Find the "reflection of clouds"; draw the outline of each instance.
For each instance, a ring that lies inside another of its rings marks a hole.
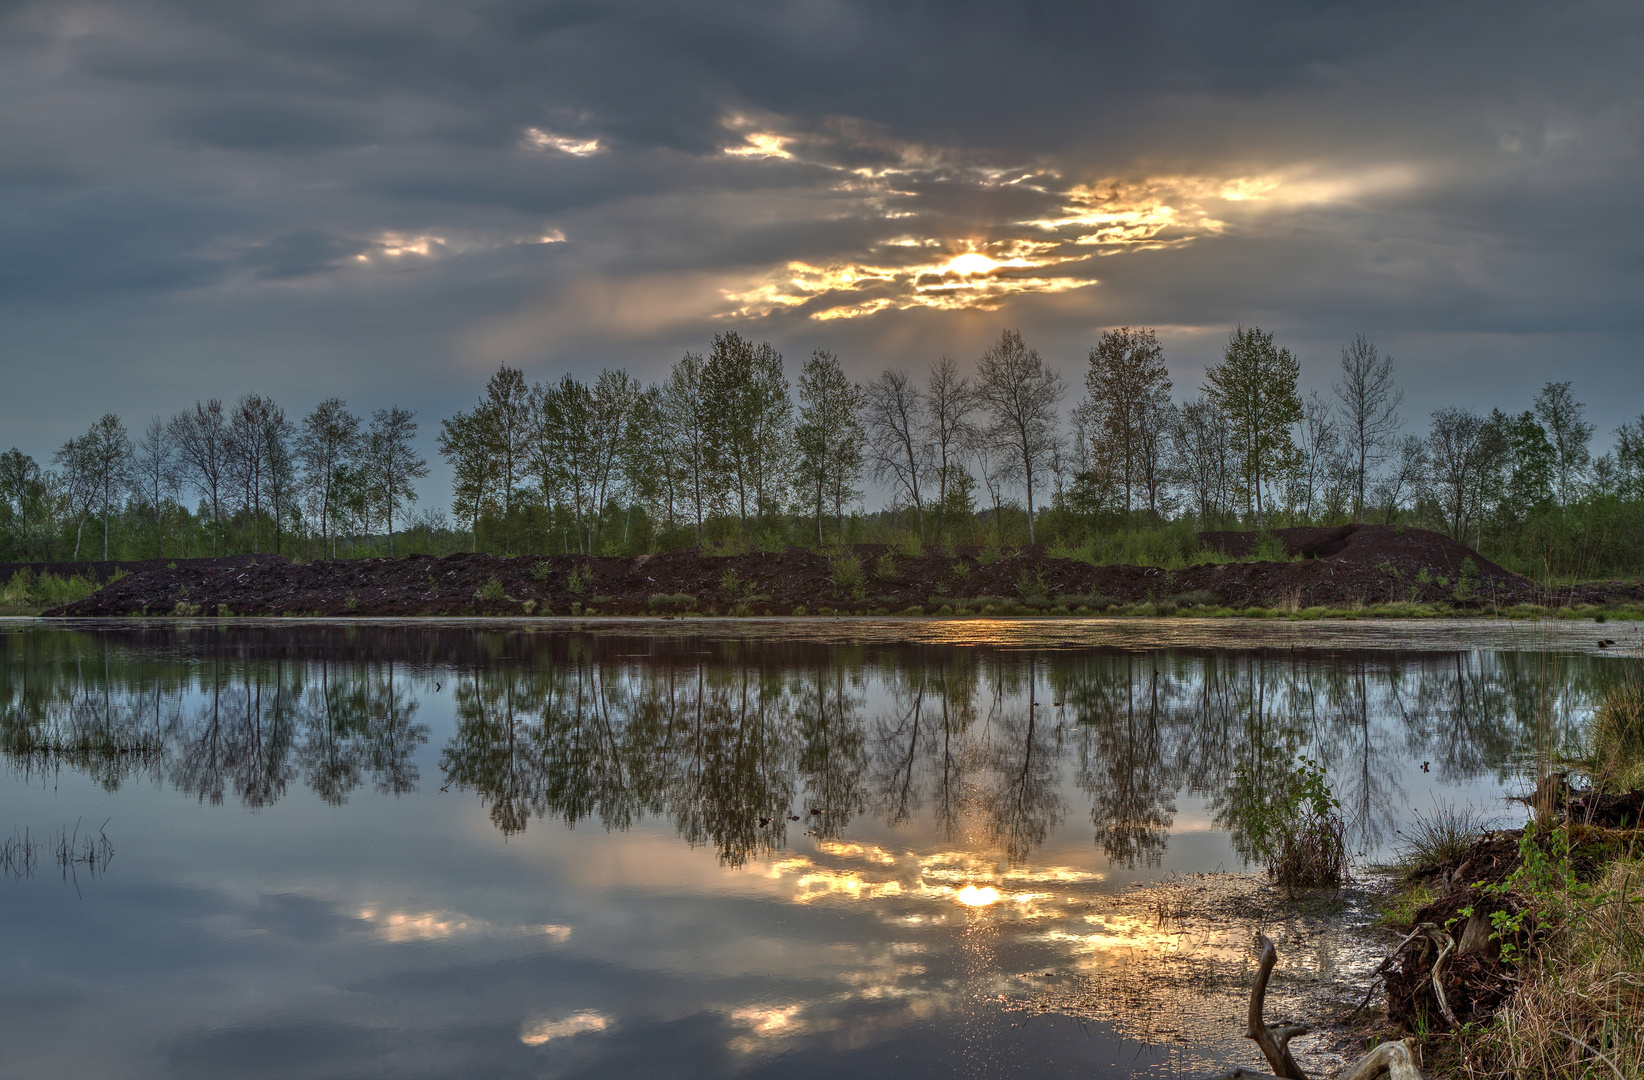
[[[522,1026],[519,1038],[522,1043],[531,1046],[541,1046],[554,1039],[568,1037],[586,1033],[604,1031],[613,1024],[612,1017],[590,1010],[583,1010],[560,1019],[543,1019],[526,1023]]]
[[[572,936],[572,927],[559,924],[539,924],[510,927],[448,911],[412,911],[366,907],[358,911],[356,917],[367,925],[372,932],[385,941],[395,943],[442,940],[460,935],[474,936],[544,938],[555,944],[564,944]]]

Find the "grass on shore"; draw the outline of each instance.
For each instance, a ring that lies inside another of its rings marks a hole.
[[[1491,916],[1504,958],[1512,963],[1513,992],[1488,1021],[1469,1023],[1446,1035],[1419,1031],[1428,1075],[1487,1077],[1644,1080],[1644,830],[1635,821],[1626,827],[1598,829],[1545,814],[1519,833],[1522,864],[1504,883],[1479,890],[1507,903],[1502,915]],[[1408,926],[1434,898],[1432,870],[1457,864],[1485,826],[1471,811],[1441,810],[1405,833],[1397,865],[1406,883],[1385,904],[1382,915],[1391,926]],[[1644,679],[1635,678],[1610,690],[1595,713],[1585,767],[1596,788],[1621,795],[1644,784]],[[1573,857],[1576,837],[1582,837],[1580,860]]]
[[[103,586],[78,574],[66,578],[48,573],[36,575],[31,570],[23,569],[16,571],[0,592],[0,616],[36,615],[50,608],[75,601],[90,595]],[[118,572],[113,580],[125,575]]]

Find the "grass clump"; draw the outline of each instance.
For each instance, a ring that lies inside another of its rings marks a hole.
[[[0,614],[33,614],[82,599],[98,591],[101,585],[80,575],[62,577],[48,573],[37,575],[25,568],[16,571],[0,593]],[[112,578],[111,582],[126,575],[121,573]]]
[[[1457,864],[1488,826],[1488,822],[1470,806],[1458,808],[1453,805],[1442,804],[1429,814],[1415,813],[1413,824],[1399,832],[1399,840],[1395,845],[1396,867],[1407,878],[1415,877],[1434,868]]]
[[[591,569],[579,565],[571,570],[567,577],[567,588],[571,593],[579,595],[586,591],[592,580],[592,574]]]
[[[1644,786],[1644,679],[1635,676],[1611,688],[1600,702],[1593,718],[1592,731],[1592,755],[1595,772],[1623,789]]]
[[[695,595],[684,593],[657,593],[648,597],[647,605],[650,610],[657,611],[678,613],[691,611],[695,606],[696,599]]]

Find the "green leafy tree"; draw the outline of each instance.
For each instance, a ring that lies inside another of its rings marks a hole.
[[[745,529],[751,517],[774,513],[784,499],[787,478],[785,466],[792,425],[792,407],[781,355],[767,343],[756,345],[732,331],[715,336],[703,372],[703,393],[708,405],[710,457],[719,463],[728,482],[728,492]]]
[[[1567,509],[1579,496],[1591,459],[1589,444],[1595,427],[1584,421],[1584,404],[1574,400],[1570,382],[1547,382],[1534,400],[1534,411],[1544,430],[1553,450],[1553,476],[1556,498],[1561,509]]]
[[[343,399],[332,397],[321,402],[302,422],[295,441],[295,458],[299,464],[310,513],[319,525],[322,553],[335,555],[335,523],[340,513],[339,475],[354,462],[360,452],[363,438],[360,419],[349,411]]]
[[[1264,524],[1263,490],[1270,479],[1284,472],[1294,452],[1290,428],[1302,418],[1302,405],[1297,389],[1299,362],[1289,350],[1275,346],[1272,334],[1240,326],[1232,332],[1221,363],[1208,367],[1203,391],[1227,419],[1248,509],[1253,508],[1257,525]]]
[[[1122,327],[1104,332],[1096,345],[1089,350],[1085,381],[1087,397],[1079,406],[1090,453],[1097,459],[1112,462],[1116,485],[1123,493],[1123,510],[1128,521],[1132,514],[1136,492],[1146,493],[1150,515],[1157,517],[1163,442],[1158,436],[1167,426],[1172,385],[1165,366],[1163,350],[1153,330]]]
[[[413,443],[417,428],[414,412],[394,406],[374,411],[366,441],[366,449],[363,462],[371,497],[381,511],[388,538],[390,557],[394,554],[394,520],[400,508],[418,499],[413,481],[428,476],[427,461],[416,454]]]
[[[800,412],[793,439],[797,453],[796,484],[806,508],[815,518],[818,542],[823,543],[823,517],[831,509],[842,538],[843,507],[861,495],[857,486],[863,470],[862,390],[847,378],[837,357],[825,350],[816,350],[803,368],[799,382]]]

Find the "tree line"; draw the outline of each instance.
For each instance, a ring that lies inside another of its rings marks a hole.
[[[1088,350],[1079,396],[1064,413],[1070,387],[1017,330],[1004,330],[968,368],[944,355],[919,372],[893,366],[858,384],[833,352],[814,350],[791,384],[782,354],[733,331],[716,335],[705,353],[688,352],[649,386],[620,370],[529,385],[521,370],[502,365],[473,405],[441,421],[436,442],[452,474],[451,517],[427,511],[412,524],[417,550],[624,553],[695,544],[783,546],[911,537],[920,542],[1045,543],[1070,547],[1173,524],[1205,529],[1367,521],[1433,526],[1519,569],[1563,576],[1635,569],[1644,564],[1644,418],[1618,428],[1613,450],[1593,456],[1593,430],[1569,382],[1548,382],[1522,413],[1441,407],[1420,431],[1407,429],[1393,360],[1361,334],[1344,346],[1328,393],[1300,394],[1300,361],[1268,331],[1237,326],[1192,397],[1180,401],[1153,329],[1110,329]],[[403,409],[377,410],[368,424],[331,398],[296,424],[270,399],[249,394],[231,409],[214,400],[150,423],[135,442],[112,413],[63,446],[45,470],[15,449],[0,457],[0,558],[82,557],[88,524],[100,530],[104,555],[282,550],[312,555],[395,552],[395,536],[428,465],[414,450],[415,417]],[[880,494],[878,511],[864,509],[869,485]]]

